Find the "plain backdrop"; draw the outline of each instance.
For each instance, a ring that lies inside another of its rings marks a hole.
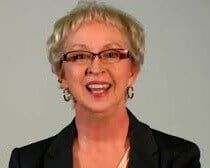
[[[146,34],[146,50],[145,63],[135,86],[135,95],[134,99],[128,102],[128,106],[139,119],[148,124],[153,128],[181,137],[185,138],[198,144],[201,151],[201,157],[202,167],[206,168],[210,167],[210,141],[209,128],[210,110],[209,105],[210,101],[210,32],[210,23],[209,19],[210,13],[210,0],[131,0],[127,1],[121,0],[110,0],[105,2],[126,11],[137,18],[145,26]],[[74,113],[71,109],[71,104],[65,103],[62,97],[62,90],[59,89],[56,77],[52,74],[46,55],[46,41],[52,31],[52,27],[56,19],[64,15],[76,5],[78,1],[64,0],[55,1],[49,0],[0,0],[0,117],[0,167],[4,168],[8,167],[8,163],[11,152],[13,148],[22,146],[51,136],[56,134],[71,121]]]

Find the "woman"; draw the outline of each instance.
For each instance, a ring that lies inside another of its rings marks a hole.
[[[85,2],[80,4],[67,15],[57,21],[54,27],[54,31],[48,41],[48,46],[49,60],[52,66],[52,70],[57,76],[64,94],[64,100],[73,102],[75,113],[75,117],[71,124],[54,137],[20,148],[16,148],[12,153],[9,166],[11,168],[68,168],[72,167],[77,168],[123,168],[127,167],[134,168],[184,168],[188,167],[192,168],[196,168],[200,167],[199,158],[199,150],[195,144],[179,138],[168,135],[152,129],[148,126],[138,121],[126,107],[126,100],[133,98],[133,85],[140,71],[144,58],[144,32],[142,26],[131,16],[121,11],[105,5],[92,2]]]

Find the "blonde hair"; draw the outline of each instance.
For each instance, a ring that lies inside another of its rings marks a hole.
[[[48,59],[52,66],[52,71],[56,74],[60,72],[62,61],[61,63],[62,52],[66,38],[69,34],[67,33],[71,30],[74,30],[79,28],[82,24],[93,21],[96,21],[115,26],[124,32],[129,41],[131,47],[131,51],[134,55],[134,64],[138,66],[142,64],[144,60],[145,42],[145,37],[144,30],[142,24],[130,15],[120,10],[104,4],[105,3],[82,1],[72,10],[66,15],[56,21],[54,25],[54,29],[52,34],[47,41],[47,45]]]

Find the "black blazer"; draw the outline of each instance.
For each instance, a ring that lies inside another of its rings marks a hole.
[[[169,135],[152,129],[148,126],[138,121],[132,114],[128,109],[128,111],[130,122],[129,127],[130,147],[130,151],[128,167],[131,168],[200,168],[200,161],[199,163],[200,153],[198,147],[193,143],[180,138]],[[65,128],[58,134],[48,139],[43,140],[23,147],[14,149],[11,156],[9,164],[9,168],[72,168],[73,163],[71,147],[73,143],[74,138],[77,133],[75,125],[75,121],[73,120],[70,125]]]

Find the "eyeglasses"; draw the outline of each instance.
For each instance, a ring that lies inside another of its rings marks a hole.
[[[62,61],[72,62],[73,63],[81,65],[88,64],[89,64],[94,60],[96,56],[98,56],[101,62],[105,64],[110,64],[119,62],[122,59],[133,58],[133,57],[130,51],[123,49],[107,49],[109,50],[104,50],[98,53],[95,53],[87,51],[70,51],[64,54],[63,55]]]

